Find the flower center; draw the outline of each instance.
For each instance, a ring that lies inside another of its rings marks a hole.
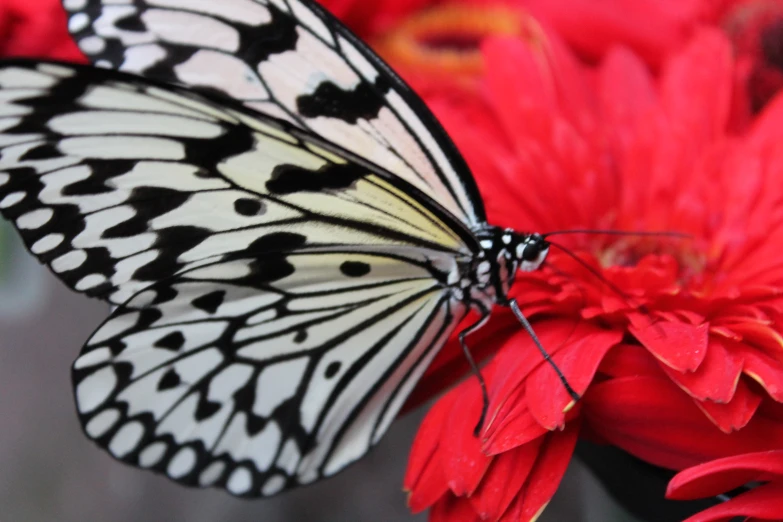
[[[501,35],[525,36],[531,33],[534,22],[520,10],[501,6],[491,7],[481,7],[450,4],[440,6],[415,14],[372,43],[376,51],[407,79],[425,74],[430,79],[444,79],[470,85],[474,84],[484,70],[480,47],[482,40],[490,36]]]
[[[617,267],[631,269],[644,265],[643,270],[647,270],[662,263],[672,270],[673,277],[677,284],[684,286],[700,285],[708,265],[707,255],[700,249],[696,239],[684,238],[676,238],[651,236],[639,238],[631,237],[615,240],[598,249],[594,250],[596,257],[603,268]]]

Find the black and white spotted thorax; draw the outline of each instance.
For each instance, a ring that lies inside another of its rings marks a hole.
[[[539,233],[521,233],[509,228],[487,226],[474,232],[482,249],[471,261],[460,267],[458,274],[454,274],[452,286],[462,299],[484,307],[488,310],[495,304],[504,304],[518,270],[529,272],[538,269],[545,260],[551,244]]]

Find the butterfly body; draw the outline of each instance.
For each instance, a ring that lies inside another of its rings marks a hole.
[[[137,1],[65,1],[71,11],[70,30],[95,67],[28,61],[0,62],[0,212],[17,227],[27,247],[69,287],[116,307],[84,346],[72,369],[76,408],[85,433],[117,459],[192,486],[221,487],[238,496],[267,496],[335,474],[377,444],[432,359],[472,308],[485,320],[495,305],[505,305],[516,272],[538,268],[550,246],[544,237],[488,225],[476,184],[461,156],[421,100],[367,47],[316,4],[307,0]]]

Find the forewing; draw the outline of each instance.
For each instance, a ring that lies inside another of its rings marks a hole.
[[[16,225],[28,247],[72,288],[120,304],[143,288],[203,262],[213,262],[237,251],[250,255],[278,251],[357,248],[383,251],[426,250],[449,252],[454,257],[469,256],[476,247],[463,225],[417,191],[392,175],[353,162],[340,151],[285,123],[244,112],[174,87],[156,85],[138,77],[107,70],[60,64],[12,62],[0,65],[0,211]]]
[[[450,139],[420,99],[386,64],[330,14],[309,0],[226,0],[211,2],[192,0],[152,0],[142,1],[90,0],[63,3],[70,12],[69,27],[81,49],[95,64],[137,73],[153,78],[222,93],[262,113],[290,121],[403,178],[443,204],[445,208],[471,227],[485,222],[484,208],[471,174]]]
[[[85,432],[115,457],[130,464],[152,469],[186,485],[221,487],[241,496],[266,496],[334,474],[367,452],[386,430],[419,377],[466,311],[461,302],[452,302],[431,265],[416,260],[350,251],[346,252],[269,255],[259,259],[237,258],[193,269],[144,290],[122,306],[94,333],[74,365],[73,376],[77,407]]]

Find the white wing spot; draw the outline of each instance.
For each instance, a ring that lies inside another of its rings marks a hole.
[[[80,31],[89,25],[90,21],[89,16],[82,12],[75,14],[69,19],[68,24],[68,28],[69,32],[74,33]]]
[[[112,64],[110,61],[101,59],[103,60],[97,60],[94,64],[96,67],[110,69],[112,68]]]
[[[19,217],[16,222],[17,227],[21,229],[36,229],[46,224],[52,217],[54,213],[51,208],[41,208],[26,213]]]
[[[85,429],[86,433],[92,438],[98,438],[107,432],[117,421],[120,417],[119,411],[115,409],[108,409],[103,411],[102,411],[95,416],[86,424]]]
[[[7,208],[12,206],[21,201],[26,197],[26,193],[22,191],[18,191],[9,194],[0,201],[0,208]]]
[[[75,11],[83,9],[87,5],[87,0],[63,0],[63,5],[66,10],[71,11]]]
[[[64,235],[57,233],[53,233],[45,236],[37,241],[32,245],[31,250],[34,254],[39,254],[47,252],[55,248],[62,243],[64,239]]]
[[[79,281],[75,284],[74,288],[79,291],[84,291],[88,289],[93,288],[107,281],[106,275],[98,274],[91,274],[86,276]]]
[[[139,422],[135,421],[126,424],[115,434],[108,446],[109,451],[116,457],[123,457],[136,448],[145,432],[143,425]]]
[[[262,488],[262,494],[265,496],[270,496],[275,494],[281,491],[285,485],[286,479],[281,475],[276,475],[269,478],[265,483]]]
[[[10,178],[10,176],[9,174],[4,172],[0,172],[0,186],[1,186],[7,183]]]
[[[85,353],[75,360],[73,367],[78,370],[104,363],[109,361],[112,356],[110,348],[102,347]]]
[[[199,477],[199,484],[202,486],[208,486],[214,483],[222,474],[225,468],[225,463],[221,461],[215,461],[210,464],[201,474]]]
[[[158,441],[146,447],[139,455],[139,465],[143,467],[150,467],[156,465],[163,457],[167,449],[166,443]]]
[[[54,260],[51,264],[52,269],[56,272],[59,273],[75,269],[81,266],[87,259],[87,255],[85,251],[81,250],[75,250],[66,253]]]
[[[181,478],[191,472],[196,463],[196,452],[191,448],[183,446],[171,460],[168,466],[167,471],[168,475],[173,478]]]
[[[103,51],[105,47],[106,43],[104,39],[97,36],[89,36],[78,42],[78,44],[81,50],[86,54],[97,54]]]
[[[88,376],[78,384],[76,391],[76,401],[79,412],[83,413],[87,413],[93,410],[105,401],[112,393],[117,384],[117,377],[112,367],[106,367]]]
[[[240,495],[249,491],[252,486],[252,476],[249,470],[245,467],[239,467],[233,471],[227,483],[227,489],[232,493],[236,495]]]

